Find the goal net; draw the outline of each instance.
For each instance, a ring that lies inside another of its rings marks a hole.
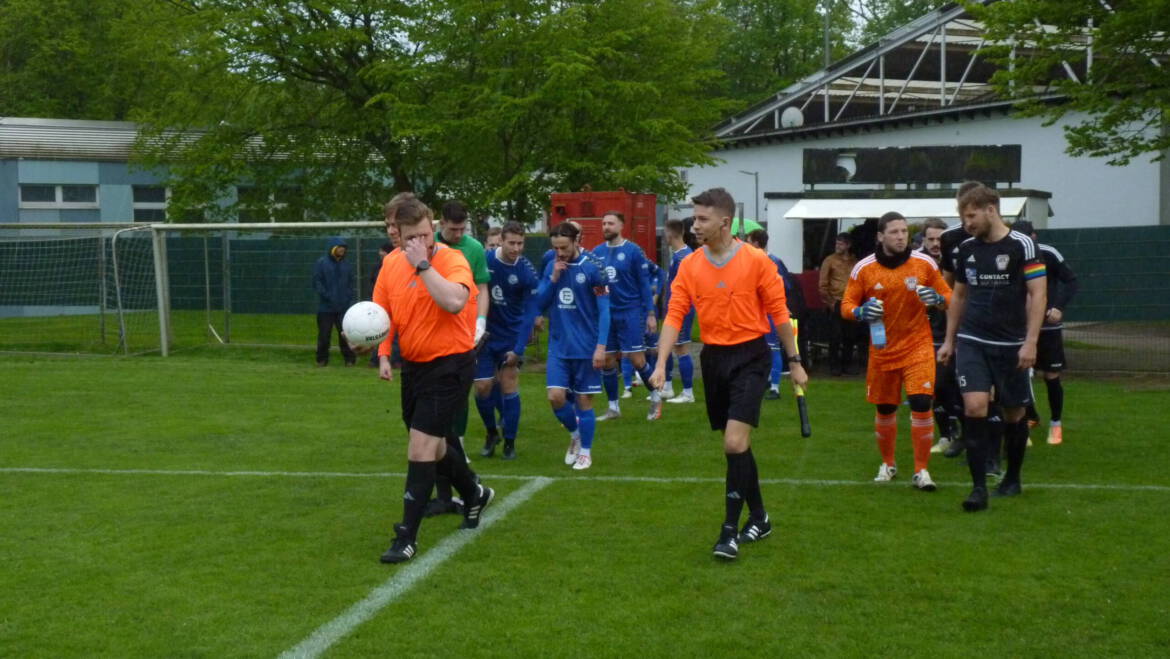
[[[327,254],[329,238],[341,238],[349,247],[346,259],[354,273],[354,301],[368,299],[373,285],[369,277],[379,258],[378,249],[386,240],[382,222],[340,223],[303,223],[164,225],[105,224],[101,225],[0,224],[0,351],[117,354],[163,353],[206,345],[257,345],[307,347],[315,345],[317,297],[312,287],[312,272],[317,259]]]

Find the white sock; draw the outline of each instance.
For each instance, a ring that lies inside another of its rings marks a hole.
[[[620,404],[616,401],[609,401],[609,409],[616,412],[620,412]]]
[[[580,455],[590,456],[591,454],[591,449],[589,448],[584,448],[582,447],[579,452]]]
[[[682,394],[688,396],[692,396],[693,398],[693,389],[691,388],[685,388],[682,390]]]
[[[571,434],[571,439],[575,441],[580,441],[580,434],[579,430],[574,430]]]

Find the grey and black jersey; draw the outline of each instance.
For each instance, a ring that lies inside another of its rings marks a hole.
[[[944,231],[940,235],[940,247],[941,251],[939,267],[944,272],[955,273],[955,257],[960,244],[972,236],[965,231],[961,223]]]
[[[1057,308],[1062,312],[1078,290],[1078,282],[1075,274],[1057,249],[1049,245],[1036,243],[1046,267],[1047,285],[1047,309]],[[1046,322],[1041,326],[1041,331],[1047,331],[1063,329],[1063,322],[1054,324]]]
[[[1012,231],[1002,239],[993,243],[984,242],[976,238],[970,238],[961,243],[955,257],[955,283],[967,285],[966,302],[957,336],[962,339],[991,345],[1014,346],[1022,345],[1026,337],[1027,327],[1027,281],[1045,276],[1044,263],[1033,240],[1022,233]]]

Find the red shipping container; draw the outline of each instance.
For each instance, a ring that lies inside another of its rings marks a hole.
[[[623,214],[625,221],[623,236],[641,247],[649,259],[658,264],[659,256],[657,246],[657,202],[655,194],[632,193],[621,190],[617,191],[552,193],[549,220],[549,228],[571,219],[582,226],[581,244],[589,250],[604,242],[601,225],[602,216],[609,211],[617,211]]]

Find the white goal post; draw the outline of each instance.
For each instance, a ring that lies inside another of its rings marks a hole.
[[[349,265],[355,272],[354,301],[368,295],[370,270],[376,265],[377,248],[387,241],[383,222],[224,223],[186,224],[144,223],[0,223],[0,351],[129,354],[157,352],[167,357],[179,342],[180,347],[212,343],[244,345],[311,345],[314,332],[299,318],[316,312],[316,297],[310,284],[315,261],[327,252],[327,237],[337,236],[349,243]]]

